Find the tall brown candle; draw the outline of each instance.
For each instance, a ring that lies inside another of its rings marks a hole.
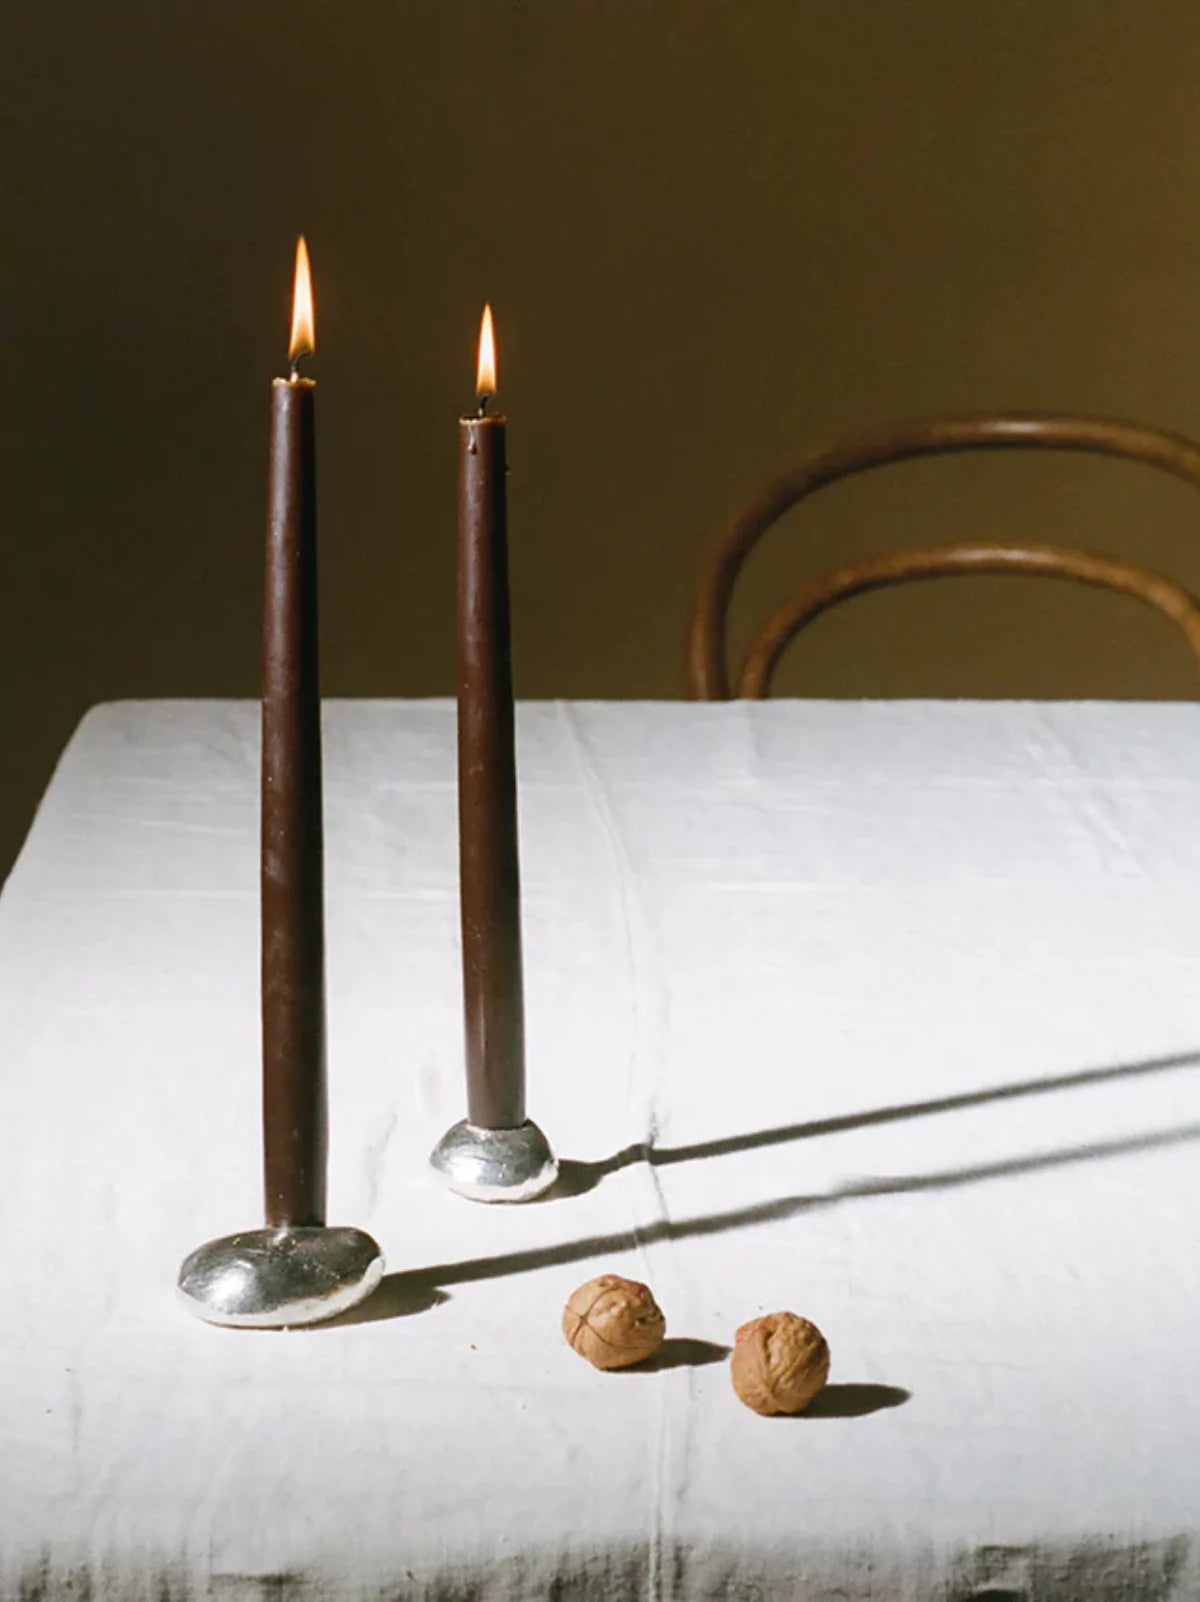
[[[512,1129],[525,1122],[523,1001],[513,695],[510,643],[506,502],[506,420],[485,410],[496,386],[491,308],[485,307],[481,332],[478,382],[479,414],[459,420],[458,710],[458,770],[461,908],[468,1122],[487,1129]]]
[[[263,632],[261,825],[261,922],[265,1215],[270,1226],[324,1224],[327,1144],[325,1050],[322,786],[318,636],[314,402],[315,383],[297,374],[297,362],[315,349],[307,249],[302,238],[298,244],[289,376],[273,382]]]

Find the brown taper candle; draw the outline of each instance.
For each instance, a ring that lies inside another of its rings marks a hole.
[[[318,646],[314,382],[296,375],[296,363],[314,349],[307,253],[302,239],[297,250],[296,299],[290,353],[292,375],[273,383],[263,632],[261,918],[265,1218],[270,1226],[324,1224],[327,1145],[325,1047],[322,780]]]
[[[523,1000],[513,694],[510,643],[506,508],[506,419],[486,413],[486,404],[496,387],[490,306],[485,309],[480,344],[479,415],[460,419],[458,618],[458,761],[461,911],[468,1122],[489,1129],[515,1128],[525,1121]]]

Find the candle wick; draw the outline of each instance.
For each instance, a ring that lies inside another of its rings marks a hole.
[[[483,392],[478,399],[478,413],[481,417],[486,415],[489,399],[491,398],[489,394]]]

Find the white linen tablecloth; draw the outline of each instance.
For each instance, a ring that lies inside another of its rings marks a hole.
[[[334,702],[325,707],[332,1218],[373,1232],[390,1270],[375,1300],[337,1324],[289,1334],[219,1330],[194,1321],[173,1297],[179,1261],[202,1240],[260,1223],[256,705],[152,702],[97,707],[71,741],[0,903],[0,1181],[4,1198],[3,1319],[0,1323],[0,1594],[5,1598],[409,1598],[467,1599],[784,1597],[1144,1602],[1200,1596],[1200,709],[1188,705],[935,703],[531,704],[518,708],[530,1109],[567,1163],[567,1195],[527,1207],[485,1208],[440,1192],[424,1167],[432,1143],[463,1111],[453,707],[449,702]],[[721,1351],[742,1321],[784,1307],[814,1319],[833,1349],[831,1388],[809,1417],[762,1420],[736,1401]],[[560,1335],[560,1307],[577,1283],[610,1269],[651,1283],[673,1341],[659,1367],[605,1375],[581,1362]]]

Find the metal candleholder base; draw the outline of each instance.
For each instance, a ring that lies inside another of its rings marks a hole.
[[[209,1322],[232,1327],[289,1328],[316,1323],[336,1316],[364,1300],[377,1286],[384,1272],[384,1258],[378,1245],[368,1234],[351,1227],[287,1226],[249,1231],[207,1242],[191,1253],[180,1268],[178,1291],[191,1312]]]
[[[543,1194],[558,1178],[558,1164],[542,1131],[531,1120],[511,1129],[486,1129],[464,1120],[453,1126],[441,1139],[431,1155],[430,1164],[452,1191],[469,1199],[484,1202],[523,1202]]]

